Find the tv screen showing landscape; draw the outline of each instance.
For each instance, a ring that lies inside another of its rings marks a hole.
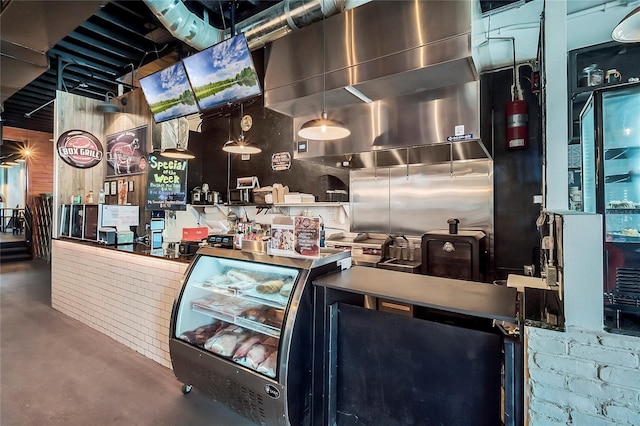
[[[189,82],[182,61],[139,80],[142,90],[149,105],[155,122],[157,123],[199,112],[199,109]]]
[[[187,74],[200,109],[203,110],[229,103],[233,103],[262,94],[258,78],[244,34],[239,34],[191,56],[183,59]]]

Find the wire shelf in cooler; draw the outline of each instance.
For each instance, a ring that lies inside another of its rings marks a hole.
[[[241,292],[242,298],[248,298],[255,301],[260,303],[278,308],[285,308],[287,304],[289,298],[288,296],[284,296],[279,293],[266,293],[260,292],[255,288],[254,288]]]
[[[207,307],[205,305],[201,305],[196,303],[192,303],[192,310],[195,312],[201,313],[210,317],[231,323],[234,323],[235,319],[233,315],[226,314]]]
[[[227,296],[237,296],[237,290],[233,289],[230,289],[226,287],[221,287],[210,285],[206,285],[203,283],[192,283],[191,287],[205,290],[210,292]]]
[[[632,243],[640,243],[640,236],[636,236],[626,235],[620,232],[609,232],[611,233],[607,233],[607,242],[611,242]]]
[[[618,214],[627,215],[640,214],[640,208],[609,208],[605,210],[606,215],[607,214]]]
[[[235,324],[242,327],[267,335],[277,338],[280,338],[281,331],[277,328],[240,317],[235,317]]]
[[[254,301],[230,297],[221,296],[217,299],[207,298],[198,299],[191,302],[192,311],[199,313],[264,334],[275,337],[280,337],[280,329],[265,322],[270,322],[274,324],[282,324],[283,311],[279,311],[271,307],[265,308],[263,304],[259,304]],[[262,318],[264,322],[246,318],[251,315],[256,315],[256,318]],[[278,317],[278,312],[280,312],[280,317]]]

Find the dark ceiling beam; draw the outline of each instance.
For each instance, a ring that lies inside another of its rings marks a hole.
[[[156,43],[144,37],[140,37],[139,39],[128,38],[124,39],[122,34],[91,22],[92,21],[85,21],[81,26],[81,28],[91,33],[107,38],[112,42],[130,49],[135,50],[143,54],[156,48]]]
[[[113,1],[109,3],[109,7],[115,8],[116,12],[114,13],[123,13],[126,15],[135,17],[138,21],[145,21],[145,23],[151,21],[156,24],[156,28],[159,24],[160,25],[155,17],[149,10],[146,4],[142,3],[140,9],[134,10],[133,6],[138,5],[138,2],[126,1]]]
[[[126,64],[132,62],[129,60],[118,59],[113,56],[111,56],[100,53],[93,49],[77,45],[65,40],[61,40],[56,46],[60,50],[66,49],[69,53],[73,52],[74,55],[79,55],[85,59],[75,62],[85,62],[89,59],[93,60],[96,63],[101,63],[101,68],[106,69],[113,70],[114,75],[118,75],[118,71],[124,68]]]
[[[97,11],[97,13],[90,19],[98,18],[106,23],[111,25],[119,30],[123,30],[127,32],[131,35],[138,36],[144,35],[139,28],[139,22],[131,22],[124,19],[114,14],[109,13],[103,9],[102,9]],[[120,33],[119,37],[122,38],[125,34]]]
[[[123,49],[117,46],[113,43],[106,40],[100,40],[100,39],[82,34],[77,31],[74,31],[67,36],[68,41],[72,43],[73,42],[90,46],[96,49],[102,53],[112,55],[118,57],[123,61],[132,62],[133,58],[138,58],[142,56],[138,51],[134,52],[130,49]]]
[[[45,102],[54,97],[55,97],[55,92],[51,93],[34,92],[25,89],[20,97],[12,101],[18,104],[21,102],[25,105],[30,104],[28,105],[40,104]]]
[[[56,47],[50,49],[49,53],[69,60],[84,64],[90,68],[91,68],[95,75],[101,72],[104,74],[115,77],[119,75],[114,71],[115,67],[107,67],[103,64],[95,62],[85,57],[78,56],[73,53],[69,51],[61,50]]]
[[[46,98],[42,100],[37,100],[34,102],[25,102],[22,98],[18,100],[13,101],[10,103],[12,107],[12,111],[18,112],[21,110],[25,112],[28,112],[49,101],[53,98]]]
[[[55,86],[53,86],[44,82],[40,82],[37,80],[35,80],[32,82],[27,86],[26,87],[32,90],[37,93],[39,92],[42,93],[42,92],[47,93],[55,93]]]

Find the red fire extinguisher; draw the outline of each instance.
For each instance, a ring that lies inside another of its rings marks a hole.
[[[506,104],[506,121],[507,125],[506,134],[506,143],[508,149],[525,149],[528,145],[527,137],[528,131],[527,126],[528,114],[526,101],[522,100],[513,100]]]

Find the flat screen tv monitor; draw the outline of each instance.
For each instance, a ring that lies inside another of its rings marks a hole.
[[[149,106],[155,122],[158,123],[199,112],[199,109],[189,82],[182,62],[179,62],[169,67],[145,77],[139,80],[140,85]]]
[[[193,55],[183,59],[186,71],[198,104],[202,111],[230,103],[237,103],[243,100],[261,95],[262,93],[257,73],[244,34],[239,34]]]

